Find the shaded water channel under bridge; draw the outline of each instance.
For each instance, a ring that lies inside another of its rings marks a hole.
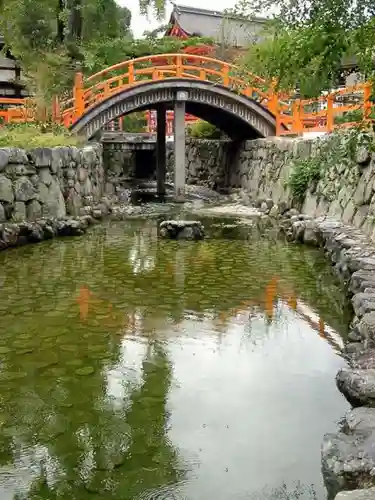
[[[0,254],[1,312],[0,335],[0,495],[1,499],[114,499],[263,500],[310,499],[324,500],[326,496],[320,473],[320,446],[323,434],[333,430],[348,406],[333,384],[336,371],[345,364],[337,349],[348,331],[344,297],[323,256],[315,251],[282,243],[217,238],[199,242],[159,241],[156,220],[135,220],[131,222],[114,222],[98,227],[80,239],[47,242]]]

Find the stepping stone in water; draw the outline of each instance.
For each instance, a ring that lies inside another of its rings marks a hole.
[[[204,238],[204,228],[203,224],[199,221],[173,220],[168,220],[160,223],[159,228],[159,237],[166,239],[177,239],[196,240],[200,240]]]

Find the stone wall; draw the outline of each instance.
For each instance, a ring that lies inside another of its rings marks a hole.
[[[198,184],[213,188],[220,188],[228,185],[228,166],[238,150],[237,145],[229,141],[222,141],[198,139],[187,139],[186,144],[186,179],[188,184]],[[107,148],[105,144],[103,154],[106,173],[106,190],[107,194],[115,194],[116,186],[121,187],[127,187],[129,183],[136,175],[136,156],[140,154],[142,150],[124,150],[113,148]],[[167,143],[167,181],[173,182],[174,158],[174,147],[173,143]],[[156,180],[156,164],[155,147],[148,161],[152,162],[152,168],[144,169],[152,175],[144,178],[148,180]]]
[[[236,157],[234,144],[230,157],[225,157],[224,151],[230,148],[229,144],[216,141],[198,141],[190,140],[187,147],[188,175],[188,183],[206,183],[210,188],[218,186],[239,189],[239,200],[248,205],[261,201],[270,200],[285,207],[295,206],[303,212],[313,217],[329,216],[359,228],[375,242],[375,155],[362,148],[358,151],[353,160],[349,160],[349,152],[345,161],[331,162],[322,170],[323,174],[319,182],[310,185],[306,192],[306,196],[302,205],[294,201],[290,187],[287,182],[295,162],[317,154],[319,141],[308,139],[287,139],[276,138],[245,141]],[[207,147],[208,152],[205,156],[201,154],[203,147]],[[199,175],[195,175],[195,169],[199,169]]]
[[[348,151],[345,161],[329,162],[323,166],[321,179],[317,182],[310,184],[301,208],[302,212],[314,217],[327,216],[332,217],[359,228],[375,242],[375,157],[361,146],[352,159]],[[239,161],[232,173],[230,184],[243,188],[244,201],[270,198],[275,203],[285,203],[290,206],[294,203],[291,190],[287,183],[294,162],[317,154],[319,146],[319,141],[296,139],[275,139],[271,141],[267,140],[248,141],[241,152]]]
[[[116,187],[127,187],[128,182],[135,176],[135,151],[110,148],[104,144],[103,151],[103,157],[106,173],[105,192],[110,195],[115,194],[116,190]]]
[[[94,144],[80,149],[73,147],[39,148],[26,151],[16,148],[0,148],[0,222],[30,220],[36,220],[42,217],[52,217],[61,218],[67,215],[82,215],[88,211],[86,207],[92,207],[99,202],[103,195],[104,185],[104,172],[102,156],[102,146]]]
[[[229,166],[236,161],[236,155],[238,151],[238,145],[230,141],[224,141],[200,139],[187,139],[186,144],[186,180],[188,184],[196,184],[213,189],[220,189],[228,187],[229,183]],[[167,168],[169,179],[173,181],[174,157],[173,144],[169,143],[167,151]]]

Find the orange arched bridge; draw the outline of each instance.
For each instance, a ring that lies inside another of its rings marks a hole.
[[[305,132],[328,132],[339,126],[349,126],[355,124],[350,122],[342,123],[339,117],[349,112],[356,111],[356,120],[370,120],[372,111],[371,84],[366,83],[332,92],[314,100],[302,100],[278,93],[262,79],[250,73],[240,71],[238,67],[213,58],[186,54],[165,54],[144,57],[119,63],[86,78],[77,72],[71,98],[64,100],[55,99],[52,113],[54,121],[64,124],[68,128],[89,138],[106,125],[132,112],[154,109],[163,104],[170,109],[176,95],[182,92],[186,103],[186,112],[211,122],[232,136],[253,137],[264,137],[278,135],[300,135]],[[36,120],[36,112],[32,100],[0,99],[0,119],[7,123],[31,121]]]

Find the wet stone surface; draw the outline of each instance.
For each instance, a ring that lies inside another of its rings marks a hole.
[[[83,216],[81,217],[68,217],[63,219],[49,218],[40,219],[35,221],[25,221],[17,223],[0,223],[0,251],[32,243],[37,243],[57,237],[72,236],[80,236],[86,233],[87,229],[95,222],[90,216]]]
[[[205,233],[203,224],[199,221],[179,220],[167,220],[160,223],[159,228],[159,234],[160,238],[173,239],[200,240],[204,238]]]
[[[375,466],[375,448],[374,444],[375,434],[375,409],[363,407],[348,412],[345,417],[339,432],[325,436],[322,448],[322,470],[325,478],[326,484],[332,494],[341,490],[367,488],[371,486],[373,473]],[[347,498],[360,499],[364,493],[359,494],[358,498],[354,493]],[[337,495],[337,499],[342,498]]]
[[[375,488],[371,488],[367,489],[352,491],[348,491],[342,492],[338,494],[335,500],[373,500],[375,497]]]

